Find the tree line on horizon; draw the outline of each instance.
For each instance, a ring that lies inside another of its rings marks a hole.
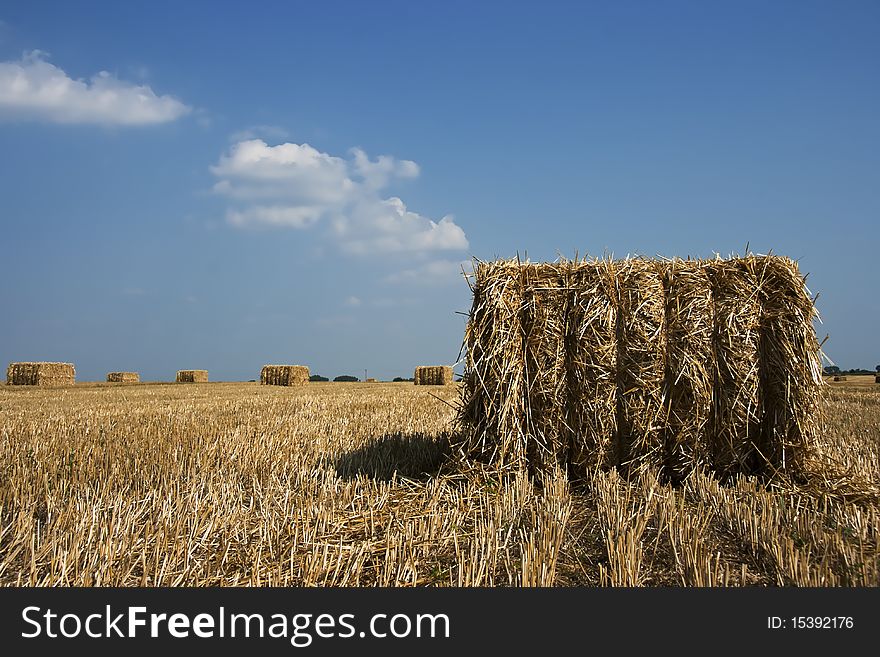
[[[846,370],[842,370],[837,366],[827,366],[822,369],[825,375],[838,375],[842,374],[857,375],[863,374],[864,375],[880,373],[880,365],[877,365],[873,371],[867,369],[857,368]]]
[[[333,378],[333,382],[359,382],[360,378],[350,375],[340,375]],[[330,378],[317,374],[309,376],[309,382],[329,382]],[[414,382],[414,378],[394,377],[391,382]]]

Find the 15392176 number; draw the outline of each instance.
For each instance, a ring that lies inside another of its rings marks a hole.
[[[852,629],[854,625],[854,621],[852,617],[844,616],[797,616],[790,617],[791,629]]]

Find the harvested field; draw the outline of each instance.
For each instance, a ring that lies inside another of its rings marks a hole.
[[[295,389],[247,383],[215,383],[210,386],[148,385],[125,387],[102,384],[61,388],[0,386],[0,584],[47,586],[212,586],[216,585],[437,586],[879,586],[880,575],[880,387],[843,383],[828,386],[820,400],[829,420],[805,480],[796,483],[783,477],[765,485],[755,477],[736,476],[724,485],[702,468],[689,473],[675,486],[662,483],[654,466],[624,477],[613,469],[588,468],[576,484],[563,471],[531,478],[524,472],[461,462],[453,451],[455,408],[459,384],[428,389],[404,383],[313,384]],[[604,356],[585,335],[581,359],[603,371]]]

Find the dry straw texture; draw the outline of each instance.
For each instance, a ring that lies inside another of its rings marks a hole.
[[[15,362],[9,364],[7,370],[7,385],[29,385],[44,386],[73,384],[75,380],[75,369],[73,364],[69,363],[47,362]]]
[[[139,374],[136,372],[111,372],[107,374],[107,382],[124,383],[139,383]]]
[[[703,465],[723,475],[801,472],[819,429],[820,352],[812,322],[817,315],[810,292],[794,261],[784,257],[750,255],[736,258],[707,260],[591,259],[534,264],[511,260],[475,263],[472,307],[465,336],[466,366],[459,416],[464,428],[460,449],[467,456],[499,465],[544,472],[556,465],[565,466],[574,477],[583,478],[596,467],[617,466],[628,472],[651,464],[677,480]]]
[[[417,366],[414,375],[414,381],[415,385],[447,385],[453,383],[453,368],[449,366]]]
[[[177,372],[176,379],[176,383],[201,383],[208,382],[208,370],[181,370]]]
[[[700,468],[678,486],[664,486],[652,468],[626,478],[614,469],[594,471],[575,487],[564,472],[531,480],[525,470],[504,472],[455,459],[448,444],[458,386],[422,388],[391,383],[367,385],[311,385],[291,392],[244,382],[203,385],[70,386],[65,389],[0,387],[0,510],[0,586],[242,587],[539,586],[875,586],[880,585],[880,385],[861,385],[851,381],[826,387],[822,402],[831,421],[820,436],[819,453],[839,466],[808,486],[791,486],[784,480],[767,485],[746,476],[723,485]],[[585,343],[580,359],[586,363],[592,342]],[[603,373],[604,351],[594,359]]]
[[[308,384],[310,375],[309,368],[305,366],[295,365],[266,365],[261,369],[260,382],[264,385],[295,386],[300,386]]]

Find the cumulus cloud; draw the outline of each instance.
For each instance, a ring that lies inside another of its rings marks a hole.
[[[173,121],[192,111],[190,107],[170,95],[158,96],[149,86],[133,84],[119,79],[103,70],[87,81],[71,78],[60,68],[50,63],[45,53],[36,50],[24,54],[19,61],[0,62],[0,118],[41,120],[66,124],[147,125]]]
[[[385,198],[382,192],[395,180],[415,178],[419,175],[419,166],[414,162],[383,155],[371,160],[362,149],[352,149],[348,158],[342,158],[319,151],[308,144],[284,143],[272,146],[260,139],[247,139],[234,144],[210,170],[218,179],[213,188],[215,192],[228,198],[233,205],[227,212],[228,223],[240,227],[261,225],[305,229],[323,222],[327,233],[344,251],[354,254],[464,250],[469,246],[465,234],[450,215],[435,221],[409,209],[400,198],[393,196]]]

